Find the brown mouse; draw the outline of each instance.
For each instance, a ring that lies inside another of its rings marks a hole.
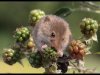
[[[64,53],[63,53],[66,48],[68,45],[71,37],[71,33],[68,23],[63,19],[55,15],[47,15],[45,16],[38,21],[35,26],[33,30],[32,31],[33,38],[35,41],[37,47],[40,51],[44,50],[42,48],[42,46],[46,44],[47,46],[55,48],[59,56],[62,57]]]

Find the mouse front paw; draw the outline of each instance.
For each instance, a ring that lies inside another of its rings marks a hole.
[[[48,47],[45,43],[44,46],[43,44],[41,48],[44,49]]]
[[[63,52],[62,51],[58,51],[57,53],[59,57],[62,57],[63,56]]]

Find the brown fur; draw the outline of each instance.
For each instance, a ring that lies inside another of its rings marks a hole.
[[[39,50],[43,50],[41,48],[42,44],[41,41],[42,41],[46,44],[51,47],[53,47],[58,51],[59,51],[63,52],[68,45],[70,39],[71,33],[70,28],[69,30],[69,26],[67,22],[61,18],[54,15],[48,15],[42,18],[41,19],[36,25],[34,28],[32,34],[33,32],[33,37],[35,41],[37,46],[39,49]],[[55,38],[52,38],[50,37],[52,32],[56,33],[55,34]],[[50,41],[53,40],[52,42]]]

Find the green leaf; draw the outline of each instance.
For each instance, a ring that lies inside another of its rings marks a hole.
[[[97,35],[98,34],[94,34],[94,36],[92,36],[92,40],[98,42]]]
[[[58,16],[65,17],[66,17],[72,13],[70,12],[72,12],[70,8],[63,7],[63,8],[58,9],[54,14]]]

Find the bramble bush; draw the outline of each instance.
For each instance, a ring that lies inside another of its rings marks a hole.
[[[3,59],[6,64],[11,65],[15,64],[16,62],[20,62],[21,64],[21,60],[26,57],[31,65],[32,67],[37,68],[43,67],[45,69],[45,73],[67,73],[68,69],[74,69],[78,70],[79,73],[91,73],[95,71],[91,70],[93,71],[90,71],[91,69],[86,68],[84,65],[85,62],[84,59],[85,56],[91,53],[90,50],[93,42],[96,41],[97,41],[97,32],[99,27],[99,23],[95,20],[91,18],[83,18],[79,25],[80,27],[80,32],[82,33],[82,37],[80,38],[74,39],[71,41],[70,42],[68,48],[66,50],[68,54],[61,56],[63,57],[58,57],[56,52],[55,49],[49,47],[45,48],[42,54],[37,50],[36,45],[34,42],[34,38],[33,40],[30,28],[35,26],[38,21],[47,14],[43,11],[39,9],[35,9],[31,11],[29,15],[29,26],[24,27],[22,26],[16,29],[13,36],[15,39],[15,43],[12,48],[6,48],[2,56],[3,56]],[[63,18],[66,17],[71,14],[71,10],[68,8],[62,8],[58,10],[54,13],[54,15],[59,16]]]

